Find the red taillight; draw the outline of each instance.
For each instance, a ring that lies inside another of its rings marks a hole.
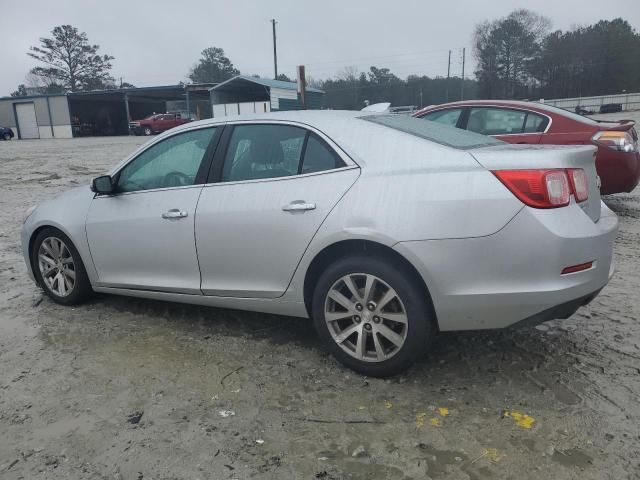
[[[545,169],[543,170],[505,170],[493,171],[494,175],[519,199],[527,205],[536,208],[555,208],[568,205],[570,200],[570,188],[568,176],[564,169]]]
[[[494,175],[518,198],[527,205],[536,208],[555,208],[569,205],[570,195],[573,194],[577,203],[587,201],[589,192],[588,178],[584,170],[579,168],[576,169],[507,170],[493,171]]]
[[[587,200],[589,192],[588,181],[587,176],[583,169],[568,169],[569,178],[571,183],[572,190],[575,197],[576,202],[579,203]]]

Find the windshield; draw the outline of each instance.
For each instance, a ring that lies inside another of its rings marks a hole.
[[[361,119],[375,123],[446,146],[464,150],[482,147],[502,144],[502,141],[486,136],[449,126],[434,122],[402,115],[372,115],[360,117]]]

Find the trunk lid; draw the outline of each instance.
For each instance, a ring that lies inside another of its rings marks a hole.
[[[600,200],[599,180],[595,167],[595,156],[597,150],[595,146],[532,145],[503,144],[494,146],[469,150],[469,152],[480,165],[489,170],[514,170],[537,169],[582,168],[587,175],[589,186],[589,197],[587,201],[578,204],[595,223],[599,220],[601,207]],[[576,201],[572,197],[572,202]]]

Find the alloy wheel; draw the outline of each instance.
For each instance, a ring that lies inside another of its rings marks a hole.
[[[42,242],[38,250],[38,265],[41,276],[47,287],[53,293],[61,297],[66,297],[72,292],[75,284],[76,276],[75,266],[71,252],[65,243],[60,239],[56,237],[47,237]]]
[[[389,359],[401,350],[407,337],[408,319],[404,305],[396,291],[381,279],[373,275],[364,273],[352,273],[343,276],[332,285],[325,298],[324,317],[332,338],[341,349],[358,360],[369,362],[381,362]]]

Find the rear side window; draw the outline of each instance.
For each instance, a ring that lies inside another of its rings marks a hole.
[[[451,109],[439,110],[434,112],[428,113],[420,118],[427,120],[432,121],[446,125],[452,126],[456,126],[462,113],[462,109],[457,108],[455,109]]]
[[[371,122],[446,146],[462,150],[502,144],[502,142],[494,138],[440,124],[436,122],[427,122],[420,118],[415,118],[402,115],[369,115],[358,118]]]
[[[314,135],[310,134],[307,141],[301,173],[311,173],[339,168],[345,166],[344,162],[340,158],[335,152],[331,150],[318,138]]]
[[[528,112],[527,115],[524,128],[523,133],[537,133],[544,132],[547,126],[548,122],[548,118],[544,116],[532,112]]]
[[[285,177],[301,174],[311,173],[329,170],[346,166],[341,158],[315,135],[302,128],[285,125],[240,125],[234,127],[224,161],[222,181],[226,182]]]
[[[527,112],[519,110],[515,110],[498,108],[472,108],[467,122],[467,130],[485,135],[494,135],[517,134],[522,133]]]
[[[281,125],[240,125],[234,127],[224,161],[222,180],[223,182],[261,179],[292,176],[298,173],[299,165],[306,132],[303,128]]]

